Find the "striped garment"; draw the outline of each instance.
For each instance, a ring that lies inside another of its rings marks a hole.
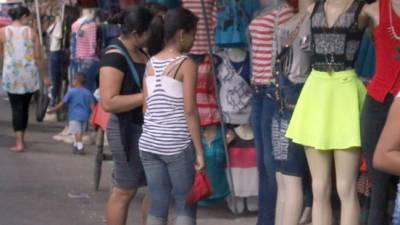
[[[198,55],[207,54],[209,51],[205,20],[203,15],[201,1],[199,0],[182,0],[183,7],[189,10],[199,18],[197,26],[197,33],[195,39],[195,41],[190,53]],[[216,0],[205,0],[205,5],[208,22],[209,27],[210,31],[211,45],[214,46],[215,41],[214,39],[215,35],[216,23],[217,9]]]
[[[79,59],[93,59],[97,58],[96,52],[97,48],[97,26],[95,22],[89,22],[85,24],[82,23],[84,23],[86,19],[85,18],[81,18],[74,22],[71,28],[72,30],[70,31],[77,33],[76,38],[76,58]]]
[[[275,23],[278,26],[283,24],[290,20],[294,13],[293,8],[286,4],[285,5],[276,10],[273,11],[266,15],[255,18],[251,23],[249,27],[252,44],[252,85],[264,85],[269,84],[272,78],[273,78],[272,73],[273,47],[274,44],[273,41]]]
[[[187,56],[181,56],[176,58],[167,60],[159,60],[153,57],[150,61],[152,67],[154,71],[154,76],[147,76],[146,81],[148,95],[146,99],[147,107],[144,117],[143,133],[139,141],[139,150],[161,155],[171,155],[178,154],[189,147],[192,141],[190,132],[189,132],[184,111],[183,83],[165,74],[166,67],[168,71],[175,67],[182,62]]]

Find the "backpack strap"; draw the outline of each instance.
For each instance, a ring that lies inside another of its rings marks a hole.
[[[109,45],[106,50],[106,51],[109,50],[114,49],[118,50],[118,53],[122,55],[123,55],[126,60],[128,64],[129,69],[132,75],[132,77],[137,86],[142,90],[142,86],[140,81],[139,76],[132,60],[130,56],[126,51],[126,50],[121,47],[117,45]]]

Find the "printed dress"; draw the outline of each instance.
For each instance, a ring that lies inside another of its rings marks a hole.
[[[3,73],[3,83],[2,81],[3,90],[9,93],[18,94],[33,93],[39,89],[40,83],[38,69],[34,59],[34,42],[32,39],[31,29],[26,26],[19,27],[13,26],[7,26],[5,29],[4,58]]]

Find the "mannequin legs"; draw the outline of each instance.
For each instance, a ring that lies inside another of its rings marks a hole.
[[[331,190],[332,182],[331,184],[332,164],[332,153],[306,148],[306,154],[307,160],[309,165],[312,178],[313,201],[312,212],[312,225],[332,225],[332,221],[331,194]]]
[[[285,205],[285,188],[284,184],[283,177],[282,173],[278,173],[280,172],[276,173],[277,187],[277,199],[276,203],[275,220],[275,225],[282,225],[283,223],[284,214],[283,213]]]
[[[359,170],[360,162],[360,151],[356,150],[349,150],[345,151],[334,151],[335,165],[336,176],[337,190],[340,198],[341,204],[341,225],[359,225],[360,206],[356,189],[357,175]]]
[[[312,181],[313,197],[314,195],[312,217],[313,225],[332,225],[332,211],[330,198],[331,196],[331,185],[332,168],[333,158],[335,161],[335,166],[337,190],[341,201],[341,225],[359,225],[359,220],[360,208],[358,198],[356,191],[356,182],[360,158],[360,151],[355,150],[335,151],[320,151],[312,149],[307,149],[306,152],[307,159],[310,167],[313,183]]]
[[[291,176],[285,175],[281,173],[277,173],[276,178],[277,176],[278,190],[278,195],[276,211],[276,218],[275,225],[298,225],[302,213],[303,205],[303,194],[302,179],[301,177]]]
[[[303,193],[302,178],[300,177],[293,176],[283,175],[283,178],[285,190],[285,205],[284,209],[283,214],[284,215],[282,225],[298,225],[302,213],[303,205]]]

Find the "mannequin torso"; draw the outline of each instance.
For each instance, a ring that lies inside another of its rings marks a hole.
[[[72,34],[71,47],[72,49],[71,54],[76,54],[72,56],[72,58],[85,59],[92,59],[96,58],[97,42],[97,26],[95,20],[95,9],[82,9],[82,16],[78,20],[73,23],[71,28]]]

